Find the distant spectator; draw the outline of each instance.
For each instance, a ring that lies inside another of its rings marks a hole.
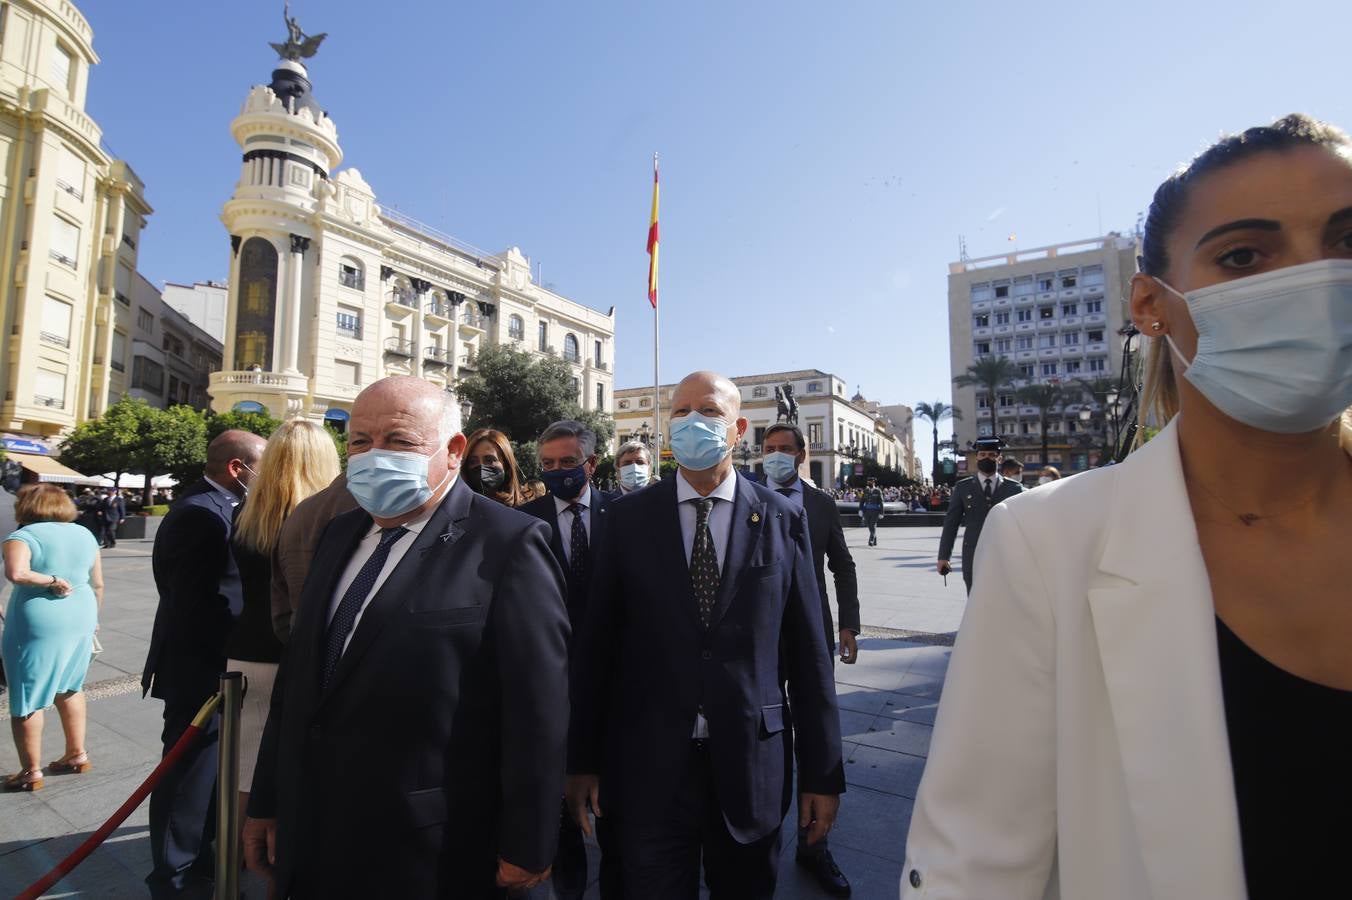
[[[1039,485],[1045,484],[1063,478],[1058,469],[1052,466],[1048,465],[1041,470],[1038,480]]]
[[[1011,457],[1007,457],[1001,462],[1000,473],[1003,478],[1009,479],[1018,482],[1022,482],[1024,466],[1019,460]]]
[[[105,495],[101,500],[99,509],[102,529],[101,546],[107,550],[116,547],[116,532],[118,527],[126,517],[126,505],[121,495],[113,488],[108,488]]]
[[[2,653],[10,697],[11,727],[22,770],[4,780],[5,791],[34,791],[43,788],[44,775],[39,762],[45,708],[55,702],[65,739],[65,753],[46,767],[54,774],[82,774],[91,768],[85,745],[85,698],[82,692],[103,595],[103,583],[98,544],[88,530],[76,524],[77,507],[60,487],[47,483],[21,488],[14,507],[18,529],[3,541],[4,575],[14,586],[8,606]]]

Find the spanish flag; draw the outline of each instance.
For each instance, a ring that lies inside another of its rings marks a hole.
[[[647,242],[647,251],[650,256],[650,264],[648,282],[648,296],[653,308],[657,309],[658,285],[658,261],[659,227],[658,211],[659,197],[658,170],[657,158],[655,153],[654,158],[654,181],[650,227]]]

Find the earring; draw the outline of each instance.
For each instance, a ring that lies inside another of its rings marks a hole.
[[[1163,326],[1162,323],[1157,321],[1152,323],[1151,326],[1152,331],[1158,332],[1162,330]]]

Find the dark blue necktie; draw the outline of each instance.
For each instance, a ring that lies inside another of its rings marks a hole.
[[[374,585],[387,560],[393,544],[408,531],[402,527],[382,529],[378,546],[363,566],[343,596],[329,625],[327,633],[322,685],[326,687],[336,670],[342,655],[345,642],[367,597]]]
[[[588,549],[588,538],[582,517],[585,513],[586,507],[578,503],[573,503],[567,509],[572,515],[569,562],[572,576],[577,580],[582,580],[586,570],[586,560]]]

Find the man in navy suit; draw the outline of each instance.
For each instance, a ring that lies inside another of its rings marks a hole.
[[[596,466],[596,434],[579,422],[566,420],[553,423],[538,438],[538,456],[542,479],[550,493],[522,506],[521,510],[546,522],[551,528],[551,548],[566,577],[568,612],[574,635],[580,626],[590,588],[596,547],[603,539],[607,506],[614,497],[590,485]],[[582,832],[565,807],[561,809],[559,844],[553,867],[552,882],[558,900],[581,900],[587,886],[587,861]],[[597,839],[602,851],[600,890],[603,900],[620,897],[618,849],[607,823],[598,823]]]
[[[796,728],[797,774],[802,791],[798,822],[814,845],[831,829],[844,785],[839,718],[805,514],[784,497],[734,473],[730,453],[746,430],[738,390],[727,378],[701,371],[683,379],[672,398],[670,442],[680,470],[676,476],[610,504],[586,613],[572,658],[573,722],[570,728],[568,802],[577,822],[589,832],[588,807],[620,834],[624,884],[641,886],[645,899],[697,897],[701,857],[713,898],[760,898],[774,895],[782,821],[791,804],[792,728]]]
[[[162,742],[166,753],[174,745],[202,706],[216,691],[226,662],[224,642],[243,606],[242,588],[230,545],[235,510],[246,494],[266,442],[260,437],[244,431],[224,431],[208,447],[204,478],[185,491],[169,510],[155,538],[151,564],[159,598],[142,684],[143,690],[164,701]],[[152,791],[149,812],[153,869],[146,880],[152,897],[211,897],[214,880],[214,856],[211,845],[215,824],[214,801],[218,753],[216,717],[210,719],[203,735]]]
[[[249,867],[270,876],[277,896],[297,897],[485,898],[534,887],[546,880],[557,842],[568,723],[567,647],[569,638],[564,582],[542,523],[472,491],[457,477],[465,447],[456,398],[422,379],[400,376],[378,380],[357,396],[349,424],[347,486],[360,508],[335,517],[318,543],[271,701],[243,833]]]

